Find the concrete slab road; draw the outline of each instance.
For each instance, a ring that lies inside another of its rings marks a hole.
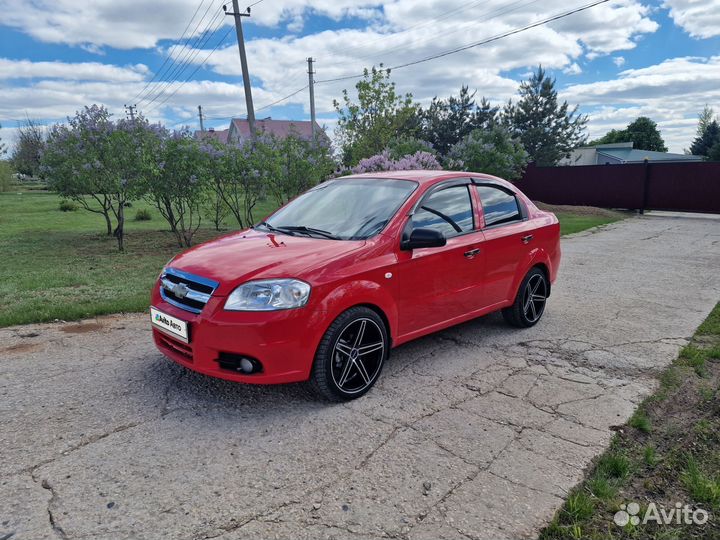
[[[585,466],[608,444],[612,426],[624,422],[655,385],[655,375],[671,361],[720,296],[720,220],[664,217],[638,217],[563,240],[564,265],[543,321],[524,332],[506,327],[498,316],[490,316],[396,349],[377,386],[365,397],[349,404],[331,405],[315,402],[296,386],[258,388],[217,381],[187,371],[162,358],[152,347],[145,315],[117,316],[70,324],[33,325],[0,330],[0,539],[68,538],[119,539],[369,538],[392,537],[409,539],[530,538],[551,518],[569,489],[581,479]]]

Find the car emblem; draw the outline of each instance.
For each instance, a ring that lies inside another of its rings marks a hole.
[[[175,296],[181,299],[185,298],[188,294],[189,293],[189,289],[186,285],[182,284],[176,284],[173,289],[172,291]]]

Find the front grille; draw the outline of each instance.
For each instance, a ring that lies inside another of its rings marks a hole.
[[[212,280],[185,272],[170,268],[166,268],[160,278],[160,292],[163,299],[169,303],[185,310],[195,313],[200,313],[208,301],[219,284]]]

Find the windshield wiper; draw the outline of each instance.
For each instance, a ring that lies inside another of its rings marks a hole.
[[[290,230],[286,230],[282,227],[278,228],[271,225],[264,220],[253,227],[254,230],[258,227],[263,227],[267,229],[272,232],[277,232],[283,234],[287,234],[294,237],[294,232]]]
[[[323,230],[305,226],[284,226],[277,229],[282,232],[286,231],[293,232],[298,232],[305,233],[309,235],[315,234],[316,235],[335,240],[341,239],[336,235],[328,231]]]

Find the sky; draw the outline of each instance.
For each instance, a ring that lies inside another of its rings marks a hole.
[[[17,123],[28,117],[46,124],[63,121],[87,104],[104,104],[117,118],[126,115],[124,105],[134,104],[148,119],[174,127],[199,128],[197,105],[203,106],[207,127],[227,128],[230,117],[245,117],[246,109],[233,17],[224,15],[222,0],[0,0],[0,138],[12,147]],[[643,115],[655,119],[670,150],[678,153],[689,147],[695,133],[698,114],[707,103],[720,113],[720,0],[612,0],[555,21],[480,46],[392,71],[399,92],[409,92],[422,104],[457,93],[463,84],[498,105],[517,97],[518,83],[540,64],[555,78],[560,97],[589,116],[588,135],[594,139]],[[252,0],[251,16],[242,18],[256,118],[309,119],[307,57],[315,58],[316,102],[318,121],[332,131],[337,119],[332,100],[341,98],[343,89],[352,91],[357,79],[329,82],[320,81],[356,75],[372,65],[398,66],[485,40],[590,4],[592,0],[398,0],[382,2],[367,0]]]

